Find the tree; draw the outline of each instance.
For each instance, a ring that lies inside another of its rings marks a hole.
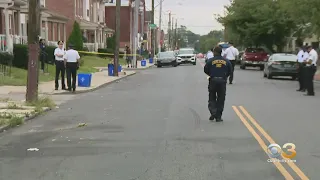
[[[296,24],[293,18],[286,10],[287,9],[282,8],[282,4],[274,0],[236,0],[238,1],[233,1],[229,7],[226,7],[227,12],[227,16],[218,18],[218,21],[222,23],[227,29],[231,34],[237,34],[238,41],[242,44],[246,46],[265,46],[269,49],[272,50],[275,45],[279,51],[283,51],[282,50],[287,41],[287,38],[292,30],[296,28]]]
[[[112,37],[108,37],[107,40],[107,48],[110,49],[114,50],[115,49],[115,45],[116,41],[115,40],[115,36],[113,35]]]
[[[68,39],[67,44],[67,45],[71,44],[73,45],[75,49],[80,51],[83,50],[83,40],[81,31],[79,23],[76,20],[73,25],[73,29]]]
[[[221,41],[223,37],[223,32],[221,31],[215,31],[215,30],[210,32],[206,35],[201,36],[199,42],[199,50],[204,53],[211,49],[212,48],[217,45],[217,43]]]

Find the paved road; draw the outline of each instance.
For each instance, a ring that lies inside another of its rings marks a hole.
[[[235,84],[229,85],[224,114],[224,123],[208,122],[207,99],[207,81],[199,62],[196,66],[188,65],[179,67],[157,68],[142,71],[136,75],[94,92],[80,95],[64,104],[59,108],[16,129],[0,134],[0,180],[131,180],[255,180],[259,179],[274,180],[291,179],[301,179],[305,173],[310,179],[320,179],[319,169],[320,165],[319,124],[320,96],[306,97],[295,91],[298,82],[287,80],[265,80],[259,70],[236,70]],[[296,145],[297,155],[295,164],[267,162],[268,157],[264,151],[270,143],[274,141],[280,145],[290,142]],[[79,123],[87,123],[86,127],[77,127]],[[40,151],[28,151],[29,148],[38,148]],[[316,87],[319,94],[320,85]]]

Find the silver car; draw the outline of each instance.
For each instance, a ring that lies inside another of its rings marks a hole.
[[[156,57],[156,61],[157,67],[168,66],[170,66],[177,67],[178,63],[177,64],[176,57],[174,51],[165,51],[167,52],[162,52],[158,53]]]

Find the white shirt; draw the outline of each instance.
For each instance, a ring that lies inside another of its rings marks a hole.
[[[318,54],[313,48],[309,53],[309,55],[308,60],[312,60],[312,64],[307,64],[307,66],[315,65],[316,66],[318,58]]]
[[[80,59],[79,53],[75,50],[71,49],[69,50],[67,50],[65,54],[64,59],[66,59],[67,62],[77,62],[78,59]]]
[[[212,51],[208,51],[207,55],[206,56],[207,59],[209,59],[213,57],[214,57],[213,52]]]
[[[306,50],[303,55],[303,60],[306,61],[307,61],[309,57],[309,54]]]
[[[304,60],[304,53],[306,53],[302,50],[300,50],[297,55],[298,62],[302,63]]]
[[[231,60],[236,60],[236,58],[239,54],[238,48],[237,50],[236,48],[232,46],[228,48],[227,48],[223,54],[223,56],[226,56],[226,59]]]
[[[64,59],[64,57],[63,57],[65,54],[65,53],[64,49],[56,48],[54,52],[55,60],[59,61],[63,61]],[[56,55],[62,55],[62,57],[59,57]]]

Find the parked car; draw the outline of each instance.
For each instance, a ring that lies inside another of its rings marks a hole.
[[[178,50],[177,60],[178,64],[191,64],[196,65],[196,55],[194,49],[190,48],[182,48]]]
[[[240,63],[241,64],[240,67],[241,69],[245,69],[247,67],[258,67],[261,69],[259,70],[264,70],[264,64],[267,60],[269,56],[269,54],[262,48],[246,48],[242,56]]]
[[[168,66],[172,66],[177,67],[178,64],[176,58],[174,51],[167,51],[165,52],[159,52],[156,57],[156,61],[157,67]]]
[[[294,81],[297,77],[299,65],[297,62],[297,57],[295,54],[277,53],[270,56],[267,62],[265,62],[264,71],[264,77],[266,77],[269,79],[270,79],[274,76],[291,76]]]

